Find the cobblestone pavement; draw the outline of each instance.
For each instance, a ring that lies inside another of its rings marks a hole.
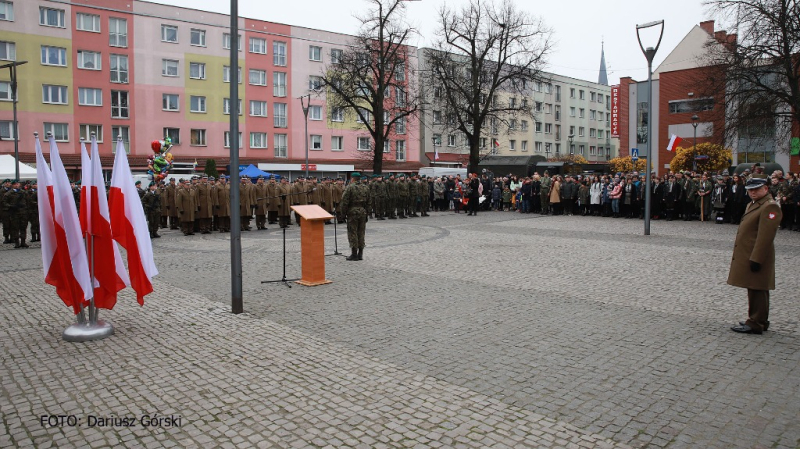
[[[369,222],[364,262],[348,262],[337,256],[326,257],[329,285],[310,288],[262,282],[283,277],[281,234],[276,228],[242,233],[245,315],[230,315],[229,234],[184,237],[171,230],[154,243],[159,270],[154,292],[140,310],[128,289],[116,309],[101,315],[115,324],[117,334],[104,341],[82,344],[64,343],[59,335],[70,322],[70,313],[42,280],[40,251],[0,249],[0,343],[3,347],[0,446],[101,446],[424,447],[753,447],[800,448],[800,249],[800,233],[778,232],[777,290],[773,294],[770,331],[760,336],[737,335],[728,329],[746,312],[746,292],[725,285],[735,226],[689,222],[652,222],[652,236],[643,237],[641,220],[483,213],[475,217],[435,212],[431,218]],[[142,417],[180,415],[182,427],[89,427],[90,416]],[[299,276],[299,233],[294,226],[287,233],[287,277]],[[74,415],[80,422],[74,427],[41,425],[41,415]],[[333,226],[326,226],[327,254],[334,252]],[[347,252],[346,232],[339,226],[339,252]]]

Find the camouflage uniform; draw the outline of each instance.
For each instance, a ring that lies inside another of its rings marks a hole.
[[[403,219],[407,218],[406,213],[409,201],[409,184],[405,180],[405,176],[402,174],[396,184],[397,188],[397,210],[399,218]]]
[[[27,194],[21,189],[17,187],[8,191],[3,195],[2,202],[2,208],[4,217],[8,217],[7,219],[10,226],[9,233],[11,242],[15,244],[14,248],[27,247],[29,246],[25,243],[27,235]]]
[[[421,216],[430,216],[427,212],[429,208],[430,193],[430,189],[429,184],[427,180],[423,175],[418,182],[418,187],[417,191],[419,199],[419,208]]]
[[[348,185],[344,192],[340,206],[341,212],[346,215],[347,221],[348,240],[352,253],[346,260],[362,260],[363,256],[363,249],[365,246],[365,229],[368,218],[367,211],[371,208],[372,204],[369,187],[366,185],[358,182],[359,174],[355,173],[351,176],[356,179]]]
[[[35,242],[40,241],[40,228],[38,206],[38,196],[36,188],[32,188],[27,191],[27,218],[30,224],[31,236],[31,242]]]
[[[375,215],[378,220],[385,220],[386,213],[387,191],[387,183],[383,181],[383,177],[379,175],[370,185],[370,189]]]
[[[161,196],[157,189],[153,189],[154,185],[142,196],[141,200],[148,223],[148,226],[151,238],[158,238],[160,237],[157,232],[159,228],[161,216]]]
[[[397,216],[395,212],[398,196],[398,192],[397,181],[395,181],[394,177],[390,176],[389,180],[386,181],[386,190],[387,194],[384,206],[385,206],[385,215],[390,219],[397,219]]]
[[[541,208],[541,214],[548,214],[550,211],[550,189],[552,180],[547,173],[541,180],[540,190]]]

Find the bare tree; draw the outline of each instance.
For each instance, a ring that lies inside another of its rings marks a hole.
[[[718,99],[724,98],[724,104],[718,110],[725,122],[725,139],[728,143],[738,139],[737,146],[743,143],[756,146],[775,145],[776,126],[789,128],[788,123],[800,123],[800,19],[800,6],[796,0],[709,0],[704,3],[729,30],[728,34],[720,33],[707,46],[707,59],[704,64],[711,69],[701,83],[707,92],[725,92]],[[788,151],[787,147],[778,151]]]
[[[458,10],[444,6],[439,10],[437,41],[433,49],[426,50],[425,58],[426,64],[422,72],[426,81],[426,98],[431,99],[431,108],[441,112],[446,129],[463,132],[470,149],[469,171],[475,172],[481,159],[480,139],[486,125],[492,125],[491,134],[498,134],[501,126],[505,132],[513,119],[528,117],[533,118],[533,108],[527,101],[536,83],[546,83],[542,68],[551,49],[551,32],[541,20],[519,10],[511,0],[502,0],[497,4],[482,0],[472,0]],[[498,98],[500,94],[507,94],[510,99]]]
[[[332,114],[342,120],[346,117],[356,118],[359,128],[366,129],[372,140],[368,152],[371,152],[373,173],[382,173],[383,162],[386,157],[384,146],[398,131],[402,132],[418,109],[418,101],[409,74],[412,52],[408,44],[409,36],[413,29],[405,25],[403,0],[368,0],[372,7],[360,18],[361,28],[347,49],[336,55],[332,55],[322,77],[322,84],[327,90],[327,101]]]

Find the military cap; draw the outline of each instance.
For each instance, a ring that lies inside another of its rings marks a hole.
[[[767,178],[762,175],[754,175],[745,183],[745,189],[750,190],[759,188],[767,185]]]
[[[138,179],[135,183],[135,185],[140,185],[141,183],[140,179],[139,181]]]
[[[723,170],[722,175],[723,176],[729,176],[729,172],[726,168],[726,170]]]
[[[3,183],[8,183],[12,180],[8,179],[5,179],[4,178]]]
[[[260,175],[256,178],[259,179],[264,179],[263,175]]]
[[[207,179],[208,177],[208,175],[204,174],[203,176],[202,174],[202,179]]]
[[[17,179],[14,179],[10,181],[12,184],[20,183],[21,182]]]
[[[214,179],[216,178],[212,176],[211,175],[208,179],[212,181],[216,180]]]
[[[351,177],[360,178],[361,176],[362,175],[358,172],[353,172],[352,174],[351,172]]]
[[[148,187],[155,186],[156,184],[155,182],[151,181],[148,185]]]
[[[276,179],[275,176],[276,175],[271,175],[270,174],[269,179],[272,180]]]

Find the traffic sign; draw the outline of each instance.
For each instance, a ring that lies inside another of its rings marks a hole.
[[[639,157],[639,150],[636,148],[631,148],[631,160],[634,162],[638,161]]]

